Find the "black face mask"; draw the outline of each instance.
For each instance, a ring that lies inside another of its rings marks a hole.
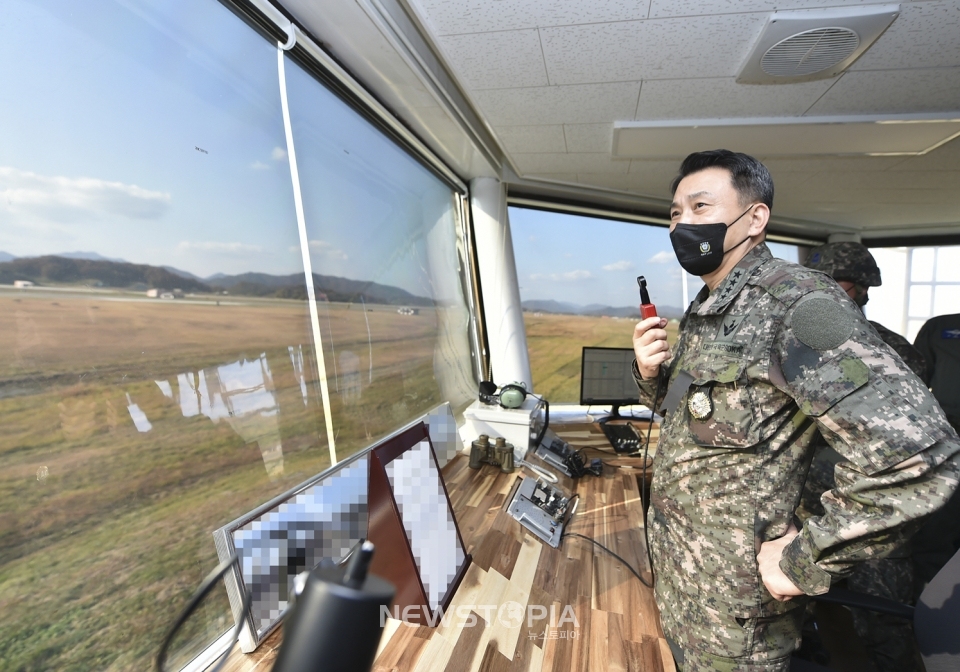
[[[678,223],[669,235],[679,263],[684,270],[693,275],[703,276],[711,273],[719,268],[726,253],[749,240],[749,236],[729,250],[723,249],[727,229],[741,219],[754,206],[751,206],[729,224],[717,223],[695,225]]]
[[[854,295],[852,298],[855,303],[862,309],[863,309],[869,300],[867,287],[859,284],[854,284]]]

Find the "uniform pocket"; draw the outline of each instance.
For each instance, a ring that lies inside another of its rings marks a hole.
[[[746,449],[759,443],[759,424],[755,421],[748,381],[744,375],[746,364],[744,360],[725,358],[706,358],[691,372],[694,378],[684,401],[686,416],[690,433],[696,444],[703,447],[734,449]]]

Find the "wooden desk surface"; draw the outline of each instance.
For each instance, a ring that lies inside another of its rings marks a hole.
[[[432,628],[389,620],[374,667],[375,672],[504,670],[529,671],[631,670],[675,672],[674,662],[663,636],[653,595],[621,562],[582,538],[566,537],[558,550],[543,543],[502,510],[518,474],[529,475],[524,468],[508,475],[489,465],[477,470],[469,469],[466,455],[460,455],[442,470],[465,544],[474,559],[448,609],[449,623]],[[649,581],[638,480],[640,459],[617,457],[596,425],[555,425],[554,430],[574,447],[585,447],[588,457],[603,457],[605,464],[602,477],[586,476],[576,481],[561,476],[559,485],[569,492],[579,492],[580,502],[567,531],[590,537],[623,557]],[[226,669],[246,672],[270,670],[282,637],[280,627],[251,655],[234,651]],[[516,603],[521,614],[535,615],[516,624],[504,604]],[[540,612],[541,605],[547,613],[546,619],[535,618]],[[474,613],[475,625],[471,626],[467,613]]]

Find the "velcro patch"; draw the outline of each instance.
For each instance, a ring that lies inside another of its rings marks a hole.
[[[809,347],[821,352],[835,348],[848,340],[855,327],[855,320],[849,309],[829,299],[815,298],[804,302],[793,311],[792,322],[792,330],[798,340]]]

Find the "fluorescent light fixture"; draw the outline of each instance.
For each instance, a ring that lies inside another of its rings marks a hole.
[[[909,156],[922,155],[960,136],[960,111],[937,115],[892,115],[805,117],[784,117],[614,122],[612,154],[614,158],[633,159],[665,159],[682,158],[692,152],[721,147],[732,148],[756,156]]]

